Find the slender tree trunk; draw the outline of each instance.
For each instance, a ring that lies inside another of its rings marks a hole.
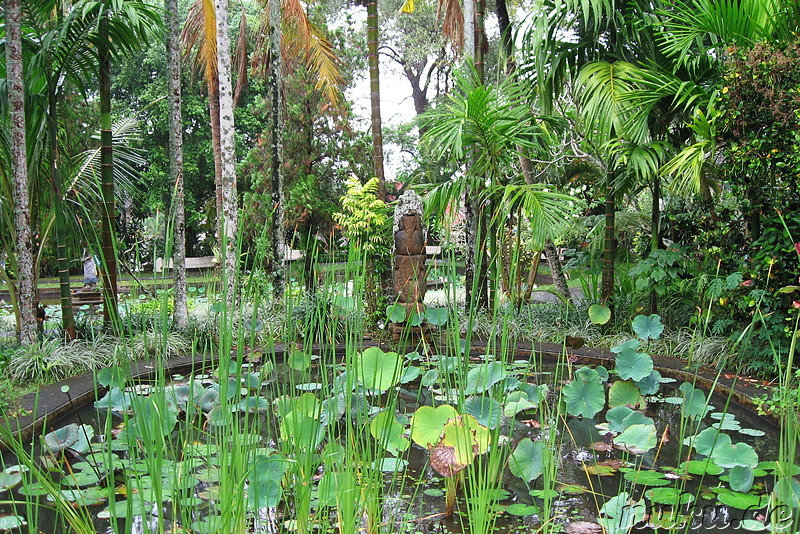
[[[230,41],[228,27],[228,0],[215,0],[215,6],[217,29],[217,52],[218,62],[220,118],[220,139],[222,182],[222,221],[225,264],[225,272],[227,280],[227,297],[228,309],[232,311],[232,307],[235,300],[236,276],[238,265],[237,243],[238,211],[235,165],[235,147],[233,105],[231,74],[231,62]]]
[[[166,49],[167,54],[169,120],[170,172],[174,185],[173,198],[174,220],[174,248],[173,252],[174,262],[174,320],[177,327],[182,330],[188,327],[187,281],[185,261],[186,255],[184,192],[182,104],[180,58],[180,28],[178,22],[178,11],[177,0],[164,0],[167,37]]]
[[[660,178],[657,175],[653,177],[652,188],[651,227],[651,253],[656,250],[663,248],[663,244],[660,229],[660,220],[661,216],[660,212],[661,190]],[[658,312],[658,296],[654,289],[650,294],[649,310],[652,315]]]
[[[60,184],[61,182],[57,136],[57,102],[56,87],[48,87],[49,95],[49,113],[48,136],[50,159],[50,177],[54,203],[55,219],[56,254],[58,269],[62,318],[62,325],[66,340],[70,341],[76,339],[76,334],[71,294],[71,288],[69,270],[69,261],[67,247],[67,236],[62,193]]]
[[[215,71],[212,75],[212,79],[208,81],[209,112],[211,129],[212,149],[214,160],[215,186],[216,226],[215,225],[217,238],[221,246],[223,235],[222,218],[223,208],[222,158],[220,131],[220,111],[219,74]]]
[[[368,57],[370,83],[371,113],[371,124],[373,151],[373,162],[374,174],[379,180],[378,198],[386,200],[386,189],[384,172],[382,128],[380,101],[379,60],[378,49],[379,45],[378,26],[378,7],[377,0],[366,0],[367,20]]]
[[[271,177],[271,194],[273,207],[272,214],[272,248],[271,255],[273,291],[275,297],[280,299],[283,295],[285,286],[285,236],[284,219],[283,170],[282,134],[283,126],[282,114],[283,110],[282,92],[281,33],[281,15],[280,0],[269,0],[271,61],[269,75],[269,82],[271,101]]]
[[[11,122],[11,163],[13,179],[14,211],[14,220],[16,235],[17,291],[18,325],[20,343],[24,345],[33,344],[37,339],[36,293],[33,260],[33,248],[28,180],[23,71],[21,29],[21,9],[19,0],[6,0],[5,5],[6,27],[6,51],[8,96]]]
[[[614,265],[616,249],[615,232],[615,217],[616,207],[614,185],[614,171],[609,171],[606,176],[605,224],[604,235],[603,265],[601,287],[601,299],[606,305],[611,306],[613,296],[615,276],[615,265]]]
[[[100,22],[98,54],[100,76],[99,90],[101,129],[101,172],[102,214],[101,233],[103,264],[104,322],[106,326],[118,328],[117,264],[114,240],[114,226],[116,214],[113,169],[113,161],[110,84],[110,68],[108,26],[108,13],[104,11]]]
[[[559,256],[557,250],[552,241],[546,240],[544,249],[554,284],[559,295],[563,297],[568,304],[573,304],[572,296],[568,286],[566,278],[563,271],[563,267]]]
[[[474,53],[475,63],[475,67],[480,81],[484,82],[484,63],[485,35],[484,23],[485,11],[485,4],[484,0],[474,0],[475,4],[475,49]]]

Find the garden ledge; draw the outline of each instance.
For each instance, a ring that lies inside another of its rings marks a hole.
[[[46,426],[48,421],[58,420],[72,410],[94,400],[105,393],[105,388],[96,386],[92,373],[70,378],[42,387],[37,391],[27,394],[20,399],[16,417],[9,417],[4,414],[0,415],[0,423],[8,426],[17,437],[26,440]],[[763,394],[765,390],[756,388],[757,381],[722,371],[717,379],[717,372],[709,368],[701,367],[695,371],[687,369],[687,362],[673,357],[653,356],[654,366],[662,375],[682,381],[694,382],[705,390],[710,390],[716,381],[715,394],[726,396],[731,392],[733,401],[756,414],[752,399]],[[195,373],[214,364],[216,357],[207,355],[189,356],[167,359],[163,371],[167,375]],[[603,365],[607,368],[613,368],[615,355],[607,349],[585,347],[578,349],[565,349],[577,365]],[[545,343],[520,343],[516,344],[515,354],[520,357],[528,357],[534,349],[545,358],[555,361],[565,350],[561,345]],[[135,380],[149,380],[157,373],[158,359],[131,362],[130,376]],[[474,342],[471,351],[471,357],[477,358],[485,353],[486,342]],[[276,355],[283,355],[284,345],[276,345],[274,351]],[[778,424],[776,419],[770,416],[761,416],[774,425]],[[366,341],[364,346],[378,346],[378,343]],[[5,448],[5,444],[0,441],[0,448]],[[336,351],[344,350],[343,344]]]

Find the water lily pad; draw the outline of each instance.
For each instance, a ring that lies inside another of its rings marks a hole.
[[[417,444],[425,448],[429,448],[439,441],[441,434],[446,423],[450,420],[458,416],[457,410],[449,405],[442,405],[436,408],[425,406],[420,407],[413,415],[411,425],[411,439]]]
[[[403,436],[405,429],[396,419],[394,412],[386,411],[382,411],[370,422],[370,434],[377,440],[379,445],[390,454],[397,455],[401,452],[407,450],[410,445],[409,440]]]
[[[620,435],[615,438],[615,444],[634,454],[642,454],[650,450],[656,446],[657,440],[656,429],[654,425],[646,424],[636,424],[628,427]]]
[[[715,448],[711,455],[716,464],[724,468],[732,468],[737,466],[748,467],[756,467],[758,464],[758,455],[751,445],[741,442],[734,444],[730,443],[719,445]]]
[[[714,463],[712,459],[708,458],[703,460],[693,460],[681,463],[678,470],[693,475],[703,476],[701,475],[711,475],[715,476],[722,473],[723,469]]]
[[[741,428],[737,431],[742,434],[753,437],[760,437],[765,435],[766,434],[763,430],[748,428]]]
[[[250,484],[247,489],[247,505],[250,510],[259,510],[267,508],[276,507],[279,503],[282,497],[282,489],[279,482],[272,480]]]
[[[677,488],[655,488],[644,492],[647,499],[654,503],[675,507],[677,507],[688,504],[694,501],[695,499],[694,495],[684,492]]]
[[[728,481],[732,490],[745,493],[750,491],[753,486],[754,478],[754,473],[752,468],[748,466],[736,466],[730,469],[728,476]]]
[[[768,505],[769,495],[756,495],[733,491],[726,491],[718,493],[717,497],[720,502],[730,507],[741,510],[756,511]]]
[[[544,442],[540,441],[533,441],[529,438],[523,438],[517,445],[514,451],[509,458],[508,463],[511,473],[527,482],[531,482],[540,476],[544,469]]]
[[[605,398],[604,389],[596,372],[586,367],[584,367],[575,372],[575,379],[561,389],[566,403],[568,413],[575,416],[592,417],[602,410],[605,405]],[[584,369],[588,369],[592,372],[583,372]]]
[[[661,318],[656,313],[648,316],[642,315],[637,316],[632,322],[632,328],[639,338],[643,340],[653,339],[654,340],[658,339],[664,330],[664,326],[661,322]]]
[[[539,512],[539,508],[533,505],[521,503],[515,503],[506,507],[506,512],[511,515],[518,516],[528,516],[533,515]]]
[[[378,347],[370,347],[362,352],[356,357],[355,368],[356,379],[364,386],[371,389],[376,389],[381,391],[385,391],[397,384],[402,376],[402,357],[393,352],[385,353]]]
[[[0,530],[10,530],[22,527],[28,525],[24,517],[16,515],[5,515],[0,517]]]
[[[623,477],[634,484],[644,486],[665,486],[671,482],[666,478],[664,474],[656,471],[642,470],[637,470],[635,471],[629,471],[624,473]]]
[[[444,491],[441,490],[436,488],[428,488],[423,491],[423,494],[427,496],[434,497],[441,497],[445,495]]]
[[[503,362],[491,362],[477,365],[468,372],[467,379],[467,384],[464,391],[466,395],[480,394],[485,392],[495,384],[505,379],[508,373],[505,368]]]
[[[103,397],[94,403],[95,408],[100,409],[107,409],[118,413],[122,413],[128,411],[131,404],[132,394],[125,392],[117,386],[109,390]]]
[[[639,390],[634,383],[628,380],[614,382],[609,390],[608,397],[608,406],[612,408],[620,406],[628,406],[635,409],[647,403],[641,395]]]
[[[400,382],[402,384],[406,384],[415,380],[421,375],[422,369],[418,366],[411,365],[405,369],[401,377]]]
[[[717,429],[709,427],[694,436],[690,436],[684,439],[684,445],[693,446],[698,453],[707,456],[711,456],[716,447],[726,444],[730,444],[732,441],[729,435],[723,433]]]
[[[628,493],[624,491],[605,502],[601,508],[600,512],[604,517],[598,518],[598,522],[604,527],[606,534],[624,534],[630,531],[633,526],[643,521],[646,510],[643,501],[633,501]]]
[[[427,387],[431,387],[437,382],[438,378],[438,369],[429,369],[423,376],[421,380],[422,386]]]
[[[616,362],[615,369],[619,376],[624,380],[642,380],[651,375],[653,371],[653,360],[648,354],[625,348],[618,353],[615,360]]]
[[[14,487],[21,482],[22,478],[22,474],[18,471],[14,472],[7,472],[3,471],[5,472],[0,472],[0,492],[10,489]]]
[[[385,473],[391,473],[402,472],[408,466],[408,462],[401,458],[387,457],[376,461],[373,463],[373,467],[378,470]]]

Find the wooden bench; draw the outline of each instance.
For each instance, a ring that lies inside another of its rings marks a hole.
[[[215,268],[217,266],[217,262],[214,256],[190,257],[185,258],[185,266],[187,270],[206,270]],[[170,259],[169,264],[165,266],[163,258],[156,258],[154,269],[154,273],[161,273],[166,269],[171,271],[174,267],[174,263],[172,259]]]

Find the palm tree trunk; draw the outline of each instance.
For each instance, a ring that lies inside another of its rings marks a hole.
[[[615,231],[615,213],[616,209],[614,185],[614,179],[615,175],[613,171],[609,171],[606,175],[605,223],[604,236],[603,265],[601,287],[601,301],[611,307],[614,288],[615,275],[614,271],[615,267],[614,263],[616,250]]]
[[[563,271],[563,267],[557,250],[552,241],[549,240],[545,242],[544,249],[550,270],[552,278],[558,294],[562,296],[567,304],[573,304],[571,293],[568,286],[566,278]]]
[[[107,27],[108,23],[108,15],[106,11],[101,17],[98,42],[100,115],[101,123],[101,176],[102,212],[101,235],[104,268],[102,269],[104,301],[104,322],[106,326],[118,327],[117,272],[116,253],[114,243],[115,199],[113,169],[113,157],[111,120],[110,75],[109,40]]]
[[[27,163],[27,148],[25,134],[25,116],[23,70],[21,32],[21,9],[19,0],[5,0],[6,30],[6,51],[8,96],[11,121],[11,139],[14,206],[14,220],[16,235],[17,291],[18,326],[20,343],[27,345],[33,344],[37,337],[36,294],[33,260],[33,249]]]
[[[219,89],[219,80],[218,73],[214,71],[213,78],[208,81],[209,112],[211,129],[212,145],[212,149],[214,160],[215,184],[216,230],[217,238],[221,244],[223,235],[222,220],[223,207],[222,160],[220,130],[220,112]]]
[[[217,47],[219,86],[221,171],[222,171],[222,213],[221,213],[223,233],[221,237],[225,248],[225,274],[227,281],[227,297],[228,309],[231,310],[235,300],[236,276],[238,265],[237,242],[238,214],[237,189],[235,167],[235,147],[232,85],[231,80],[231,62],[230,41],[228,27],[228,0],[216,0],[215,5],[217,28]]]
[[[49,96],[49,114],[48,135],[50,158],[50,177],[54,200],[56,249],[56,254],[58,269],[62,318],[62,325],[67,341],[75,340],[76,335],[72,302],[69,269],[69,263],[66,240],[67,240],[66,223],[64,212],[63,199],[60,184],[61,179],[60,174],[57,135],[57,102],[56,87],[48,86]]]
[[[170,174],[174,184],[173,198],[174,220],[174,318],[176,326],[180,329],[188,328],[187,282],[185,262],[186,254],[183,162],[182,107],[180,58],[180,30],[178,22],[178,11],[177,0],[165,0],[164,5],[167,30],[167,39],[166,48],[167,54],[169,121]]]
[[[270,16],[270,33],[271,61],[269,75],[269,85],[271,93],[271,168],[271,194],[273,207],[272,216],[272,247],[271,256],[273,291],[275,298],[283,297],[285,283],[284,254],[285,243],[284,214],[283,176],[282,170],[283,164],[282,141],[283,121],[281,43],[281,0],[269,0]]]
[[[366,0],[367,18],[368,60],[370,83],[371,113],[371,122],[373,153],[373,164],[374,174],[379,180],[378,198],[386,200],[386,192],[383,159],[382,124],[381,118],[380,95],[378,40],[378,7],[377,0]]]
[[[651,253],[656,250],[662,248],[662,241],[660,231],[660,204],[661,196],[660,177],[657,175],[653,177],[652,190],[651,228]],[[649,310],[651,315],[657,313],[658,307],[658,296],[654,289],[650,294]]]

